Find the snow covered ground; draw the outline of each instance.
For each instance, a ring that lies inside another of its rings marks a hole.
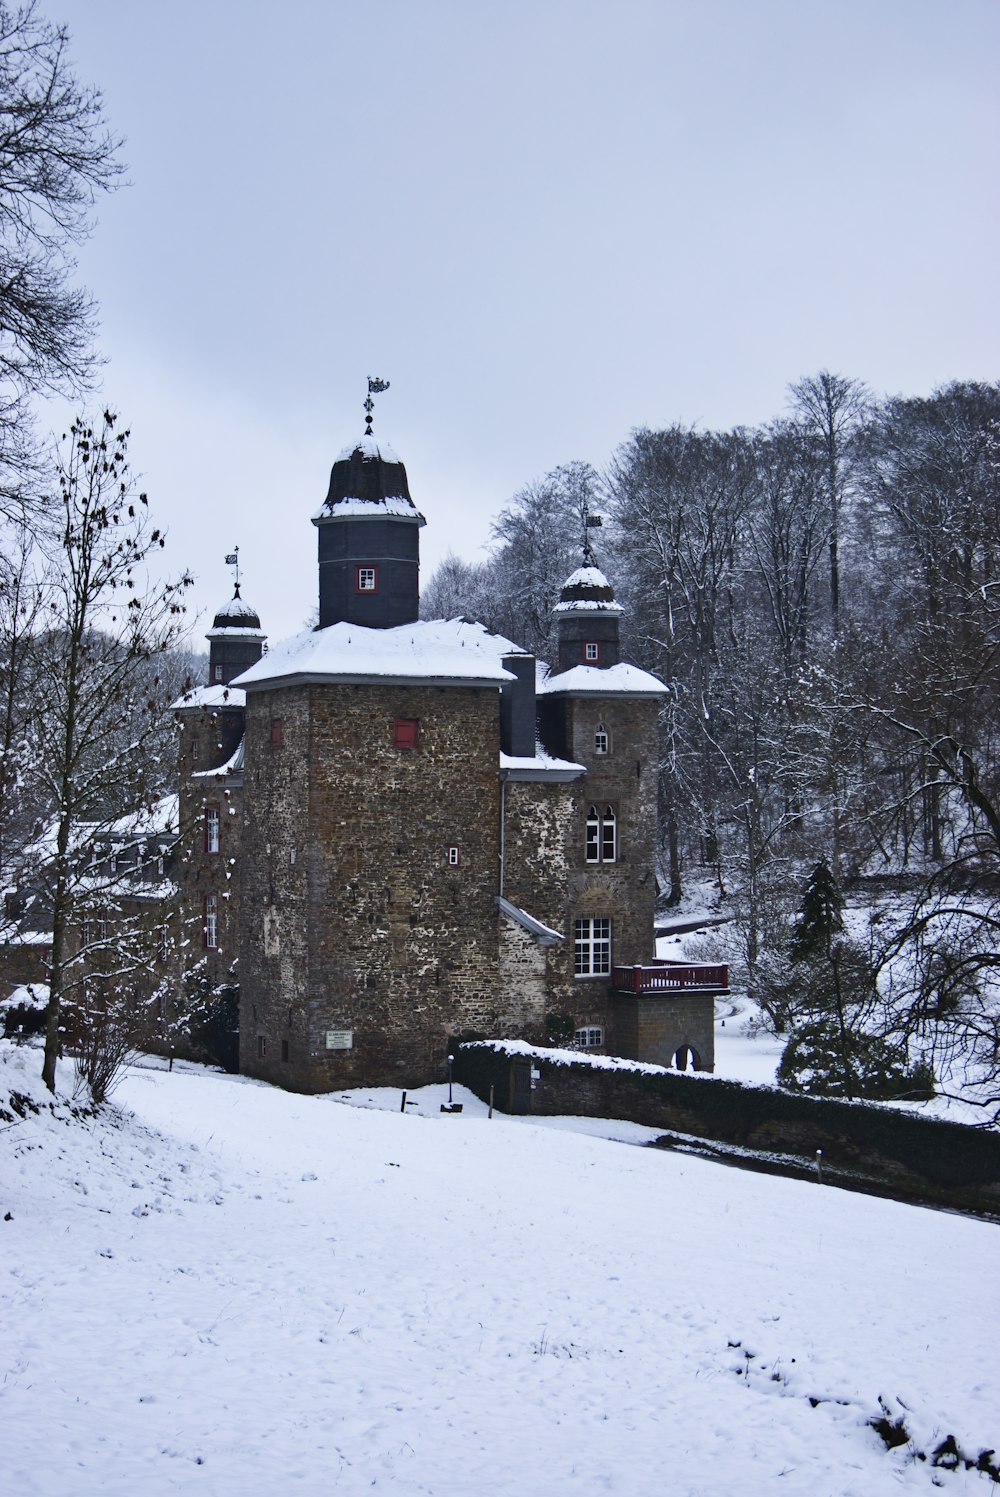
[[[60,1109],[4,1124],[1,1219],[3,1270],[0,1489],[14,1497],[154,1497],[177,1493],[233,1497],[385,1491],[407,1497],[564,1497],[786,1493],[859,1497],[940,1487],[957,1494],[995,1490],[986,1475],[916,1461],[950,1433],[971,1456],[1000,1443],[994,1360],[998,1332],[997,1229],[989,1224],[635,1146],[650,1130],[569,1120],[494,1119],[465,1091],[461,1115],[441,1115],[442,1088],[425,1089],[402,1116],[397,1092],[307,1098],[187,1066],[168,1073],[150,1062],[129,1071],[111,1110],[82,1122]],[[11,1086],[43,1101],[37,1052],[0,1046],[0,1105]],[[890,1454],[868,1424],[882,1397],[915,1439]]]

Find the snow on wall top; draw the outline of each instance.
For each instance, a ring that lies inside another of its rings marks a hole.
[[[195,708],[241,708],[245,706],[245,694],[243,690],[231,685],[216,684],[207,686],[193,687],[172,703],[170,710],[176,711]]]
[[[654,676],[632,665],[622,663],[607,668],[579,665],[555,675],[548,674],[537,684],[537,693],[542,694],[592,695],[599,696],[621,695],[634,697],[667,695],[669,689]]]
[[[389,684],[499,685],[515,678],[500,664],[504,654],[523,653],[518,647],[500,636],[490,634],[481,624],[455,620],[420,621],[387,629],[372,629],[345,622],[301,633],[271,650],[267,655],[237,678],[242,688],[260,689],[273,683],[358,681]]]
[[[511,1040],[464,1041],[464,1049],[479,1048],[491,1050],[499,1054],[535,1058],[557,1065],[585,1066],[597,1069],[630,1071],[658,1075],[662,1074],[677,1075],[677,1071],[652,1063],[640,1062],[621,1057],[598,1055],[568,1049],[536,1046],[524,1041]],[[699,1077],[704,1076],[714,1080],[710,1073],[698,1073]]]
[[[536,753],[534,757],[513,756],[500,752],[500,769],[559,770],[586,773],[586,766],[549,755],[540,742],[536,744]]]

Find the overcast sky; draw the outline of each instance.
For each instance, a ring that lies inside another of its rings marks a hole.
[[[472,561],[484,555],[492,518],[521,486],[561,463],[582,458],[602,467],[633,426],[754,424],[781,413],[788,383],[823,367],[864,379],[876,392],[924,393],[953,378],[997,378],[1000,5],[994,0],[283,0],[170,0],[40,0],[46,15],[69,26],[78,77],[103,89],[109,123],[125,137],[129,184],[100,204],[98,229],[80,257],[81,278],[101,304],[106,399],[130,420],[133,453],[176,566],[195,570],[199,637],[231,589],[223,555],[238,543],[248,597],[274,641],[300,628],[317,597],[314,526],[336,452],[362,432],[367,375],[391,380],[374,425],[406,461],[413,497],[429,522],[421,537],[424,579],[449,549]]]

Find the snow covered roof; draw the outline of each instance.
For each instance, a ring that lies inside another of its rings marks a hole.
[[[215,615],[212,629],[206,637],[229,637],[235,635],[265,638],[261,630],[259,614],[240,596],[239,584],[237,582],[234,596]]]
[[[578,597],[573,599],[561,601],[553,607],[553,614],[565,614],[583,612],[598,612],[619,616],[624,613],[623,607],[612,599],[608,600]]]
[[[306,631],[279,645],[237,678],[242,689],[259,690],[277,683],[284,685],[333,682],[475,686],[497,686],[515,678],[501,665],[503,655],[523,652],[510,641],[490,633],[481,624],[455,619],[416,622],[387,629],[372,629],[341,621],[321,630]]]
[[[554,675],[548,674],[537,685],[538,694],[642,697],[668,695],[668,688],[654,676],[632,665],[622,663],[608,668],[580,665]]]
[[[415,508],[411,500],[395,496],[387,496],[377,500],[369,500],[359,496],[347,496],[330,504],[324,503],[312,516],[314,522],[332,517],[370,519],[380,518],[387,515],[407,519],[420,525],[426,524],[424,518]]]
[[[561,591],[560,600],[553,611],[558,614],[592,611],[598,611],[606,614],[621,615],[624,610],[615,602],[613,589],[603,572],[597,566],[587,565],[575,570],[565,582]]]
[[[179,795],[175,792],[163,796],[150,807],[144,807],[129,813],[101,829],[101,838],[128,838],[176,835],[179,827]]]
[[[536,744],[536,756],[529,758],[500,754],[500,766],[501,778],[505,780],[564,782],[574,780],[587,772],[585,766],[549,755],[541,744]]]
[[[314,523],[321,524],[332,519],[380,519],[388,516],[421,525],[425,523],[410,497],[405,466],[387,442],[366,434],[342,450],[333,464],[328,492],[324,503],[312,516]]]
[[[559,932],[549,927],[501,896],[497,896],[497,903],[502,913],[520,925],[538,940],[541,946],[553,946],[564,941],[565,937]]]
[[[228,685],[217,684],[192,688],[171,704],[171,710],[177,711],[196,708],[200,709],[213,708],[243,708],[245,704],[245,693],[242,689]]]
[[[402,460],[385,440],[372,435],[366,434],[356,441],[344,447],[338,455],[336,462],[349,461],[355,452],[360,452],[365,459],[380,458],[387,463],[400,464]]]
[[[195,771],[190,778],[223,778],[235,774],[242,774],[245,766],[245,737],[241,737],[239,745],[233,755],[224,763],[212,769]]]

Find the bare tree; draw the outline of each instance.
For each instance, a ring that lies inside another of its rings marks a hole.
[[[825,477],[831,618],[835,635],[839,633],[841,618],[841,546],[842,514],[846,489],[850,478],[852,437],[865,415],[869,404],[868,392],[862,383],[824,369],[815,375],[801,380],[789,387],[793,404],[805,427],[815,438],[822,453]]]
[[[72,249],[91,233],[96,195],[113,187],[123,170],[118,158],[120,143],[105,126],[101,94],[78,83],[69,60],[67,31],[46,21],[33,1],[17,8],[0,2],[0,458],[17,473],[26,469],[32,454],[27,417],[27,398],[35,392],[76,391],[87,384],[93,365],[94,309],[88,295],[74,284]]]
[[[160,691],[149,664],[169,650],[181,628],[187,575],[175,583],[159,584],[149,574],[149,563],[164,545],[163,533],[152,524],[145,495],[135,493],[126,457],[128,433],[108,411],[95,429],[79,421],[73,425],[59,457],[57,476],[62,525],[56,543],[49,547],[49,569],[43,583],[47,631],[40,643],[46,676],[45,708],[35,716],[37,770],[55,807],[45,874],[52,915],[52,941],[43,1079],[54,1090],[64,992],[71,981],[70,928],[87,875],[81,863],[81,833],[91,836],[130,806],[139,807],[161,792],[164,784],[144,783],[140,745],[147,725],[166,710],[166,691]]]

